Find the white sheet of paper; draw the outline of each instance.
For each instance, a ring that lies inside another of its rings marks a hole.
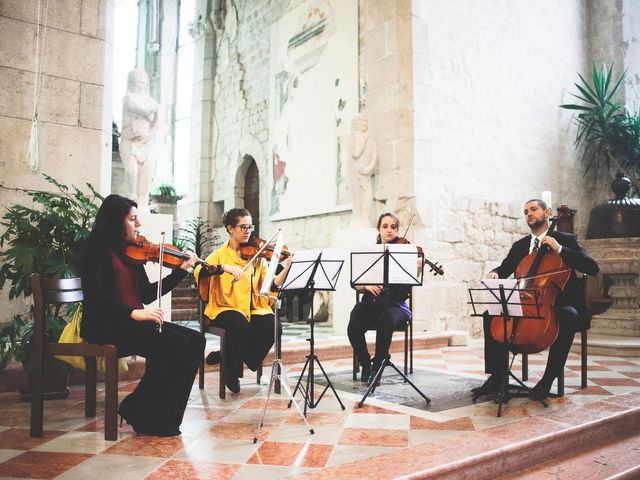
[[[499,316],[503,314],[500,302],[500,294],[498,289],[502,285],[508,300],[507,305],[509,316],[521,317],[523,314],[520,296],[516,291],[509,297],[513,289],[517,287],[518,279],[482,279],[481,283],[486,290],[481,291],[481,303],[485,304],[490,315]],[[487,290],[489,289],[496,289],[494,290]]]
[[[418,277],[418,257],[416,245],[408,244],[390,244],[386,246],[391,254],[389,265],[389,284],[415,284]]]
[[[351,255],[352,269],[352,276],[351,280],[354,285],[378,285],[384,282],[384,247],[381,243],[371,246],[365,246],[353,250]],[[389,262],[389,284],[404,284],[415,285],[419,275],[418,268],[418,256],[416,246],[411,244],[388,244],[387,247],[391,255]]]
[[[313,279],[314,283],[313,288],[319,290],[330,290],[334,289],[337,278],[346,256],[345,252],[337,249],[309,249],[295,252],[288,275],[283,286],[283,290],[297,289],[306,288],[309,283],[310,278],[313,271],[314,263],[322,252],[322,257]]]
[[[279,257],[282,250],[283,243],[282,239],[282,235],[279,234],[274,249],[272,257],[268,266],[266,274],[260,290],[260,295],[266,297],[270,297],[270,288],[273,282],[279,262]]]

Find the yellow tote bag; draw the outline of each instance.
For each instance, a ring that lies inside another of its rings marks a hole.
[[[84,341],[80,336],[80,324],[82,316],[82,305],[78,305],[72,316],[71,320],[64,328],[59,339],[58,343],[83,343]],[[85,361],[83,356],[68,356],[56,355],[55,357],[73,366],[82,370],[86,370]],[[125,373],[129,370],[125,357],[118,360],[118,373]],[[103,374],[106,370],[104,357],[97,357],[97,370]]]

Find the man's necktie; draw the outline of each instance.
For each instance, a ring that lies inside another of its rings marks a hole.
[[[534,244],[533,246],[532,253],[534,253],[538,251],[539,247],[539,238],[536,237],[534,240]]]

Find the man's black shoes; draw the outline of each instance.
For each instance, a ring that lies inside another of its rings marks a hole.
[[[498,393],[501,391],[502,385],[501,376],[497,374],[491,374],[484,384],[478,387],[471,389],[473,396],[477,398],[481,396],[486,395]]]

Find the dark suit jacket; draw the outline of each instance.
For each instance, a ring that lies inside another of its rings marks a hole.
[[[575,269],[588,275],[596,275],[599,271],[599,266],[593,259],[589,257],[579,243],[575,235],[554,231],[548,235],[555,238],[562,247],[560,255],[566,265],[572,269],[570,278],[564,290],[556,300],[556,307],[567,306],[573,306],[578,312],[586,327],[590,320],[583,293],[577,281]],[[499,266],[492,270],[501,278],[507,278],[514,273],[520,261],[528,254],[532,235],[527,235],[514,243],[507,256]]]

